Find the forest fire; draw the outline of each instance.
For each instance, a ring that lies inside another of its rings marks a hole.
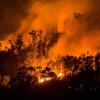
[[[100,0],[9,0],[0,0],[0,7],[4,10],[0,10],[0,97],[2,94],[6,94],[10,96],[9,93],[16,95],[20,99],[24,100],[23,97],[27,100],[31,98],[35,98],[31,100],[38,99],[49,100],[59,100],[60,95],[62,99],[64,95],[68,100],[68,96],[72,98],[75,94],[79,97],[81,93],[85,92],[94,93],[99,90],[100,92],[100,15],[99,11],[100,7]],[[53,96],[53,99],[49,98]],[[22,98],[19,97],[22,96]],[[25,98],[28,97],[28,99]]]
[[[73,56],[66,54],[62,55],[60,51],[60,54],[59,51],[54,54],[55,51],[55,46],[58,42],[59,44],[60,37],[65,33],[58,32],[57,30],[53,30],[48,37],[43,34],[47,34],[45,32],[41,30],[37,31],[34,30],[34,31],[28,33],[29,39],[32,41],[27,45],[25,44],[24,37],[23,35],[18,35],[16,41],[9,40],[10,48],[6,48],[6,50],[2,50],[0,51],[3,58],[3,55],[6,59],[7,57],[6,63],[13,68],[14,65],[14,71],[10,71],[9,74],[14,80],[16,81],[12,82],[13,79],[6,81],[10,81],[10,87],[13,87],[14,83],[16,88],[17,84],[18,86],[24,82],[24,83],[33,85],[36,84],[41,84],[50,82],[54,80],[58,80],[60,81],[64,79],[70,80],[68,79],[81,73],[82,71],[91,69],[94,73],[97,71],[99,64],[97,65],[97,61],[99,63],[100,59],[99,52],[97,54],[93,55],[91,53],[87,52],[86,54],[82,53],[81,54],[80,56],[76,56],[72,55]],[[11,58],[15,59],[13,60],[14,64],[13,65]],[[5,65],[1,65],[5,67],[7,66]],[[4,61],[2,58],[1,59],[1,61]],[[50,52],[53,50],[54,52]],[[5,82],[6,84],[7,86],[7,82]],[[9,57],[10,55],[10,59]],[[9,63],[10,62],[12,63]]]

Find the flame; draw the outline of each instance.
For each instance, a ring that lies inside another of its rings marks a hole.
[[[48,78],[43,78],[39,79],[39,81],[37,82],[42,83],[52,80],[52,78],[50,77],[46,77]]]
[[[94,54],[99,51],[100,51],[100,49],[97,49],[98,44],[99,46],[100,34],[99,36],[100,30],[98,29],[97,29],[89,31],[87,30],[89,22],[88,14],[94,7],[92,8],[92,3],[86,0],[80,0],[82,1],[77,0],[73,1],[74,0],[59,0],[53,1],[39,0],[35,0],[38,2],[34,2],[34,0],[32,0],[31,4],[30,4],[29,8],[25,8],[28,14],[29,15],[20,22],[20,26],[19,28],[15,34],[8,37],[10,39],[14,41],[18,34],[17,33],[22,33],[24,37],[24,41],[25,45],[30,45],[28,44],[32,41],[31,40],[27,34],[28,33],[33,30],[39,30],[41,29],[47,32],[43,32],[44,37],[42,37],[44,41],[47,38],[49,40],[48,36],[49,37],[51,33],[50,30],[51,32],[56,25],[57,32],[62,32],[63,34],[58,41],[51,49],[49,52],[50,58],[50,59],[53,58],[57,57],[59,55],[63,56],[64,55],[68,54],[72,54],[77,56],[81,54],[82,52],[85,53],[88,51],[92,54]],[[5,48],[6,45],[9,49],[10,47],[8,42],[7,42],[8,39],[5,40],[3,44],[3,51]],[[77,17],[77,13],[81,16],[79,17],[78,15]],[[89,35],[89,34],[93,34],[94,35]],[[91,15],[90,18],[91,20]],[[77,45],[78,43],[78,47]],[[93,19],[94,21],[94,18]]]
[[[21,65],[32,66],[36,67],[41,65],[43,70],[46,66],[50,66],[51,70],[57,75],[58,79],[63,79],[65,75],[72,73],[72,70],[67,70],[64,74],[64,66],[58,63],[57,65],[56,63],[57,57],[59,58],[67,55],[68,54],[75,56],[79,56],[82,53],[87,53],[88,50],[90,54],[94,55],[98,52],[100,51],[97,47],[99,48],[100,46],[100,29],[94,29],[88,30],[89,24],[91,27],[89,20],[88,12],[91,10],[91,4],[85,0],[61,0],[57,0],[57,2],[47,3],[46,1],[45,3],[39,0],[39,1],[35,3],[33,1],[30,6],[27,10],[28,14],[28,16],[21,21],[20,26],[20,27],[15,34],[10,36],[5,40],[2,43],[2,49],[0,45],[0,48],[3,50],[8,51],[5,49],[10,48],[11,50],[11,44],[9,44],[8,40],[12,39],[14,43],[14,45],[18,34],[16,33],[22,33],[24,45],[23,49],[28,50],[24,48],[27,47],[32,49],[29,53],[28,51],[27,57],[23,63],[22,62]],[[41,78],[40,72],[37,71],[37,73],[35,73],[39,80],[39,83],[44,83],[45,81],[49,81],[53,79],[50,77]],[[29,34],[33,29],[36,33],[36,34],[35,38],[31,36]],[[50,61],[54,63],[52,65],[48,64]],[[7,47],[7,48],[4,47],[8,46]],[[31,74],[34,75],[34,73]],[[47,0],[42,0],[45,1]],[[79,2],[74,2],[77,1]],[[94,69],[95,71],[95,66]],[[56,38],[56,42],[55,40]],[[53,40],[53,44],[52,42]],[[44,56],[43,54],[44,52]]]
[[[41,80],[40,78],[38,82],[40,83],[43,83],[45,80],[43,77]]]
[[[64,77],[65,76],[64,73],[59,73],[57,76],[59,80],[62,80]]]
[[[58,78],[63,77],[65,75],[62,73],[60,73],[56,76],[58,76]]]

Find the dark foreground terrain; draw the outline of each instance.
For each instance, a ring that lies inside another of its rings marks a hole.
[[[61,80],[63,81],[53,81],[48,83],[40,84],[36,86],[27,86],[29,87],[20,86],[18,89],[18,87],[13,89],[1,88],[0,89],[0,100],[4,100],[9,99],[9,100],[13,99],[14,100],[14,99],[21,100],[19,99],[24,100],[41,100],[39,99],[44,100],[72,100],[70,99],[74,100],[72,99],[77,100],[75,99],[82,100],[93,100],[91,99],[95,100],[99,100],[100,98],[100,93],[99,84],[98,87],[94,88],[96,87],[89,88],[91,87],[87,88],[89,87],[83,87],[83,88],[79,86],[68,86],[68,83],[67,85],[66,80]]]

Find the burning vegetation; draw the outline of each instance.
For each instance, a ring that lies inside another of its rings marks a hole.
[[[91,88],[91,84],[97,88],[100,82],[100,72],[99,74],[100,68],[100,53],[95,54],[97,55],[92,55],[87,52],[87,54],[82,54],[79,56],[73,56],[69,55],[61,56],[54,57],[50,55],[50,52],[53,46],[58,42],[61,35],[63,35],[63,33],[60,33],[56,31],[54,31],[47,37],[45,37],[42,30],[38,31],[33,31],[29,33],[30,39],[31,39],[31,43],[30,43],[26,46],[24,42],[23,41],[23,36],[19,34],[15,42],[12,42],[10,39],[9,42],[11,47],[9,48],[5,47],[6,50],[2,50],[1,48],[0,55],[0,66],[5,69],[1,69],[0,72],[1,70],[0,82],[1,86],[9,87],[10,88],[14,88],[22,86],[33,86],[54,81],[66,80],[67,81],[69,85],[67,86],[71,85],[73,80],[77,80],[78,79],[77,77],[81,78],[80,79],[80,84],[82,89],[84,84],[85,86],[83,87],[90,85]],[[84,81],[87,81],[85,85]],[[88,82],[91,81],[91,83]]]
[[[86,92],[86,96],[88,91],[95,93],[99,90],[100,92],[100,16],[99,12],[100,6],[100,0],[41,0],[9,0],[1,0],[0,7],[4,9],[0,11],[0,52],[0,95],[1,92],[10,96],[9,93],[16,95],[19,99],[18,95],[26,98],[28,95],[29,100],[31,95],[34,99],[36,96],[40,99],[46,98],[46,100],[52,100],[57,97],[55,100],[61,96],[61,100],[64,95],[66,98],[71,97],[70,93],[74,96],[74,93],[79,96],[80,93]],[[52,99],[47,97],[54,97]]]

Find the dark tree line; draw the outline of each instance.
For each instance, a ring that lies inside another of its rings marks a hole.
[[[42,38],[42,35],[43,33],[41,29],[39,32],[35,31],[30,32],[29,34],[32,38],[32,42],[29,46],[25,47],[23,41],[23,37],[20,33],[17,37],[15,41],[15,42],[11,40],[7,41],[10,43],[11,46],[12,47],[7,50],[1,50],[0,48],[0,74],[3,75],[5,75],[6,74],[11,76],[12,77],[15,75],[17,68],[18,67],[24,64],[24,63],[29,56],[30,58],[31,59],[36,58],[38,59],[42,57],[47,57],[48,55],[48,53],[51,47],[54,46],[54,45],[58,40],[60,36],[60,34],[56,31],[57,32],[52,32],[52,33],[48,39],[48,40]],[[2,44],[0,44],[0,47],[1,49],[2,48]],[[5,47],[6,49],[8,48],[6,47]],[[30,56],[27,55],[30,54]]]

